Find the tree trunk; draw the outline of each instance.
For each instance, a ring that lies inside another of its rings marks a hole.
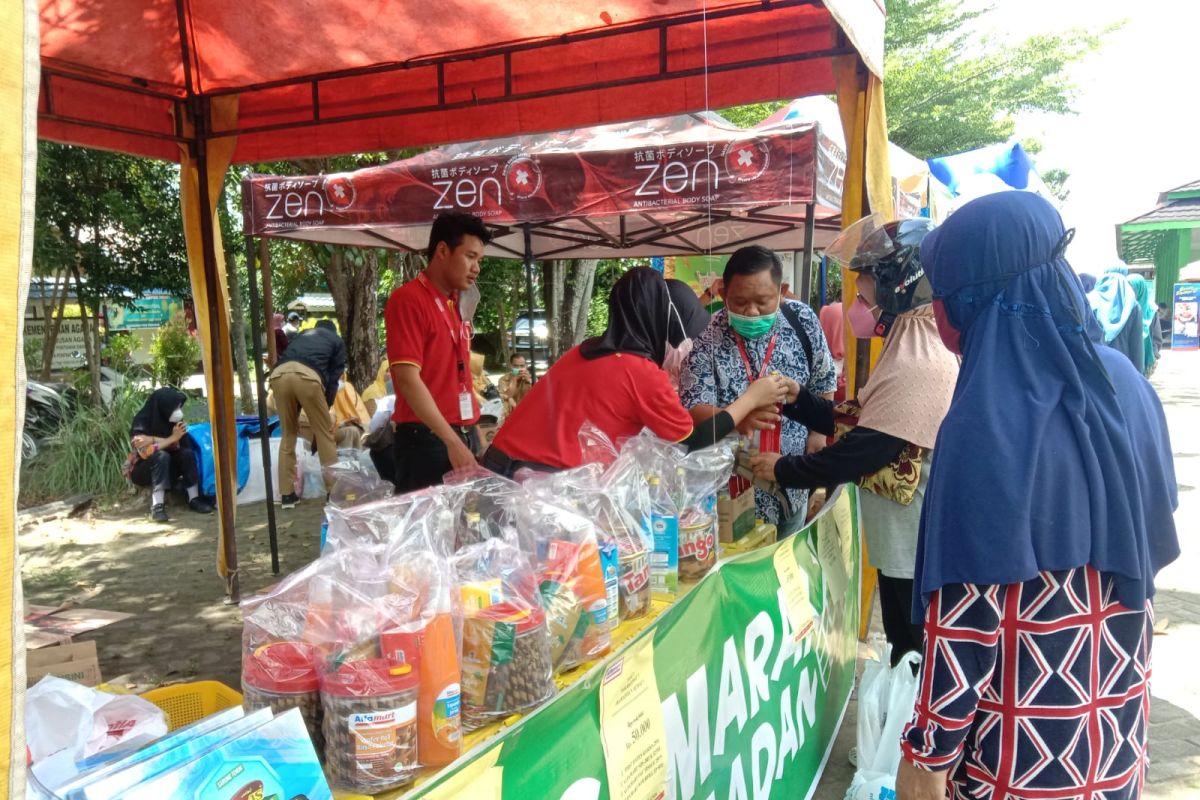
[[[380,361],[377,326],[378,307],[377,292],[379,269],[379,251],[374,249],[361,250],[361,258],[349,257],[344,247],[334,247],[325,267],[326,280],[334,300],[340,330],[347,349],[347,373],[350,381],[359,391],[363,391],[374,382]]]
[[[599,261],[595,259],[580,259],[575,261],[572,279],[567,287],[563,317],[568,333],[564,347],[564,351],[581,343],[587,335],[588,314],[594,289],[594,281]]]
[[[65,310],[66,300],[69,293],[67,274],[55,271],[55,290],[57,294],[54,298],[48,311],[43,344],[42,359],[39,380],[43,382],[49,381],[53,363],[53,356],[61,329],[61,325]]]
[[[567,271],[570,261],[558,259],[542,262],[544,293],[544,305],[547,322],[549,342],[550,361],[559,359],[568,347],[563,345],[571,338],[564,320],[564,297]]]
[[[248,415],[254,413],[253,388],[250,378],[247,356],[245,316],[241,298],[236,255],[232,248],[227,246],[225,255],[229,298],[231,307],[230,320],[230,335],[232,340],[234,365],[238,376],[241,413]],[[261,351],[261,343],[254,342],[254,357],[259,359]]]
[[[102,405],[99,348],[99,329],[98,320],[96,321],[95,336],[93,336],[92,321],[89,317],[88,305],[83,299],[83,290],[81,277],[78,268],[73,266],[72,271],[75,282],[81,317],[81,324],[85,350],[85,357],[89,374],[92,392],[92,403],[98,407]]]

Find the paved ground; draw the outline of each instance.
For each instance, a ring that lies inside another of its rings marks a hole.
[[[1158,575],[1156,611],[1160,625],[1165,616],[1168,628],[1154,640],[1151,721],[1151,765],[1143,797],[1147,800],[1195,800],[1200,797],[1200,682],[1196,678],[1200,664],[1200,568],[1200,547],[1194,542],[1200,534],[1200,353],[1164,351],[1162,361],[1152,380],[1163,402],[1171,432],[1180,497],[1176,520],[1182,551],[1181,558]],[[854,744],[856,707],[852,699],[843,727],[813,800],[841,800],[855,770],[847,762],[848,751]],[[881,629],[876,605],[874,629]]]

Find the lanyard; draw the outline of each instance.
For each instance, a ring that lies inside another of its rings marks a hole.
[[[741,335],[734,332],[734,336],[738,346],[740,355],[747,373],[749,383],[752,383],[765,373],[770,363],[777,340],[777,333],[773,333],[765,351],[761,368],[757,372],[753,369],[744,340]]]
[[[466,372],[464,348],[464,343],[469,338],[466,334],[466,325],[462,321],[460,316],[452,310],[444,300],[440,292],[434,287],[425,274],[421,273],[416,278],[432,297],[441,313],[457,356],[457,366],[460,378],[466,387]]]

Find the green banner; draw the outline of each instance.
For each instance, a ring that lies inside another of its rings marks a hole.
[[[451,772],[415,790],[410,796],[495,796],[499,785],[503,800],[599,800],[610,797],[601,732],[600,685],[612,661],[653,639],[653,662],[668,753],[665,797],[676,799],[762,800],[770,796],[805,799],[813,792],[843,716],[854,681],[861,572],[861,553],[856,489],[844,486],[817,519],[791,538],[723,563],[643,632],[544,707],[483,744]],[[790,547],[807,582],[807,613],[812,615],[812,628],[797,641],[790,621],[799,618],[778,578],[776,549]]]

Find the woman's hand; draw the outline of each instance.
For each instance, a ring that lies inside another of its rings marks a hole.
[[[754,431],[774,429],[780,422],[782,416],[769,408],[760,408],[750,412],[737,426],[737,431],[746,436],[750,436]]]
[[[781,376],[786,386],[787,393],[785,398],[785,402],[790,404],[796,402],[803,387],[796,381],[785,376]]]
[[[759,453],[750,457],[749,462],[749,466],[753,471],[756,478],[763,480],[775,482],[775,465],[782,456],[777,453]]]
[[[182,422],[177,422],[174,426],[172,434],[169,438],[172,442],[176,443],[182,440],[183,437],[189,432],[186,424]]]
[[[787,379],[776,373],[771,373],[753,382],[746,393],[756,407],[762,408],[779,404],[786,400],[788,390]]]
[[[899,765],[896,784],[896,794],[897,800],[944,800],[946,793],[946,788],[948,775],[947,771],[930,772],[918,768],[902,758]]]

